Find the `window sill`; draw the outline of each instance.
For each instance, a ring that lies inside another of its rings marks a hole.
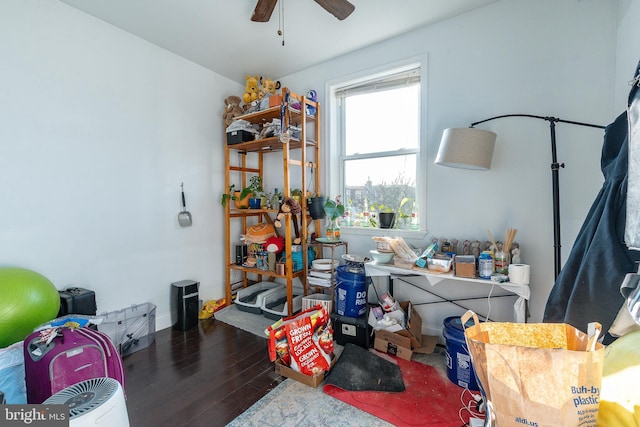
[[[393,229],[388,229],[357,227],[353,227],[341,226],[341,235],[346,236],[346,235],[361,236],[377,236],[400,237],[405,238],[403,239],[419,240],[425,239],[428,235],[428,230],[415,230]]]

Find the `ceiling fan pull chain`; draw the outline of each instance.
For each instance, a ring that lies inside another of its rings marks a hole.
[[[286,45],[285,44],[284,33],[284,19],[285,21],[284,14],[284,0],[280,0],[279,9],[279,28],[278,33],[282,38],[282,46]]]

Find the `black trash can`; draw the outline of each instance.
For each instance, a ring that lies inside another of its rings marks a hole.
[[[174,328],[180,330],[187,330],[198,325],[199,298],[198,293],[199,283],[192,280],[183,280],[171,284],[171,319]]]

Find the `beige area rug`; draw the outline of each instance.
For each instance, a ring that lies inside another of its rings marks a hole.
[[[323,383],[316,388],[311,387],[291,379],[287,379],[226,426],[233,427],[285,427],[289,426],[304,427],[330,426],[334,427],[388,427],[393,425],[383,420],[323,393]],[[215,313],[215,319],[265,338],[264,330],[275,321],[263,316],[238,310],[234,304]],[[442,347],[437,347],[432,354],[414,354],[412,360],[430,365],[436,368],[448,382],[445,351]],[[342,350],[342,346],[336,346],[337,355]]]
[[[323,382],[316,389],[291,379],[287,379],[226,426],[231,427],[316,427],[321,426],[344,427],[390,427],[394,425],[332,397],[323,392]],[[434,353],[428,355],[420,354],[415,355],[413,360],[428,364],[437,368],[447,381],[444,349],[437,347]]]

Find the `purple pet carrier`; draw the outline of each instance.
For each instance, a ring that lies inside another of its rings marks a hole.
[[[124,391],[125,381],[123,365],[121,357],[109,337],[103,333],[86,327],[75,329],[64,327],[57,327],[47,335],[42,331],[37,331],[29,335],[24,342],[25,375],[27,392],[27,403],[32,404],[40,404],[52,395],[65,388],[82,381],[93,378],[110,377],[120,382]],[[45,337],[55,334],[51,341],[47,342]]]

